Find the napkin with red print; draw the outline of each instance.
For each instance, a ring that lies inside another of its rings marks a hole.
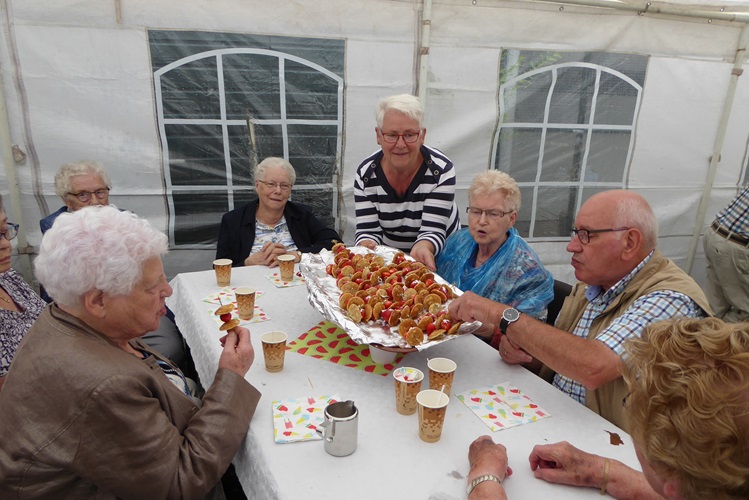
[[[276,400],[272,402],[273,414],[274,438],[277,443],[287,443],[322,439],[316,431],[317,427],[324,421],[324,410],[330,404],[339,401],[337,395],[327,396],[308,397],[296,399]]]
[[[392,363],[378,364],[372,361],[370,355],[370,347],[365,344],[358,344],[351,339],[348,334],[337,325],[324,319],[323,321],[288,344],[288,350],[305,355],[384,376],[388,375],[405,355],[400,352]]]
[[[496,431],[536,421],[551,416],[548,412],[535,403],[519,389],[509,383],[503,383],[494,386],[466,391],[456,395],[459,399],[475,413],[492,431]]]

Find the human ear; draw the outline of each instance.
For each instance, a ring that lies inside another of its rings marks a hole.
[[[642,244],[642,234],[637,228],[632,228],[627,230],[623,240],[622,256],[625,260],[636,259],[640,259],[640,251]]]
[[[85,310],[90,314],[98,318],[102,318],[106,316],[107,303],[105,299],[105,294],[100,290],[94,289],[85,293],[82,298],[82,303]]]
[[[663,494],[665,498],[670,499],[681,499],[678,486],[675,480],[670,479],[663,482]]]
[[[376,141],[378,145],[382,146],[381,140],[381,136],[380,131],[378,127],[375,127],[375,129]]]

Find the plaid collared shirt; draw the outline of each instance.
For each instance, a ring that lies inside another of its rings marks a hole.
[[[602,342],[618,355],[622,357],[624,341],[632,337],[639,337],[649,324],[674,317],[704,317],[704,311],[690,298],[684,294],[668,290],[661,290],[644,295],[632,303],[621,316],[617,318],[605,329],[599,333],[595,340]],[[651,252],[638,266],[611,288],[605,292],[601,286],[587,286],[586,297],[589,302],[583,315],[572,333],[585,339],[593,322],[627,286],[650,259],[654,253]],[[586,389],[581,383],[564,376],[557,374],[554,379],[554,386],[579,402],[585,404]]]
[[[742,188],[736,197],[722,210],[716,216],[716,220],[722,227],[731,232],[745,237],[749,237],[749,185]]]

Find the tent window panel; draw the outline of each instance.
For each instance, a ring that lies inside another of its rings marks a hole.
[[[504,93],[504,106],[505,112],[504,121],[507,123],[543,123],[545,120],[545,112],[547,96],[551,85],[551,75],[547,73],[543,73],[526,78],[509,86]]]
[[[501,129],[495,162],[495,168],[506,172],[518,182],[535,182],[541,146],[542,128],[512,128],[508,127]]]
[[[189,62],[165,74],[161,79],[161,96],[163,107],[164,119],[208,119],[220,117],[220,106],[215,58],[205,58],[195,61]]]
[[[331,182],[336,170],[337,132],[337,125],[291,125],[288,127],[289,133],[289,160],[295,168],[297,175],[297,184],[306,184],[311,185]]]
[[[587,135],[587,131],[580,129],[548,129],[546,135],[543,162],[540,181],[545,182],[576,182],[580,180]]]
[[[209,244],[213,245],[217,240],[221,215],[228,210],[228,196],[226,192],[194,192],[173,192],[175,235],[175,244],[180,245]]]
[[[632,125],[637,104],[638,94],[638,90],[629,83],[623,80],[618,76],[603,72],[600,78],[600,83],[596,106],[595,120],[595,124],[600,125],[619,125],[628,126]]]
[[[165,125],[164,127],[168,140],[170,178],[172,186],[189,185],[226,185],[226,171],[221,130],[221,126],[209,125]]]
[[[292,61],[285,61],[285,77],[287,108],[287,118],[306,120],[312,119],[317,120],[323,119],[338,120],[338,83],[328,76],[308,66]]]
[[[334,192],[332,187],[310,190],[306,190],[294,188],[291,197],[292,201],[310,206],[313,210],[314,215],[327,226],[333,228],[335,227]]]
[[[523,238],[528,238],[530,234],[530,228],[532,217],[533,199],[534,191],[533,187],[528,187],[520,186],[521,202],[521,206],[518,212],[515,227]]]
[[[254,119],[264,120],[281,118],[280,90],[280,83],[277,57],[254,54],[225,54],[223,58],[224,86],[227,119],[241,120]]]
[[[576,202],[578,187],[538,187],[538,195],[536,201],[536,215],[534,231],[534,237],[552,237],[567,236],[574,225],[574,220],[577,209]]]
[[[231,166],[232,184],[235,186],[250,186],[255,183],[252,177],[253,169],[257,159],[251,146],[250,135],[247,126],[241,126],[227,126],[227,133],[229,144],[229,150]]]
[[[558,69],[549,112],[549,123],[586,124],[590,121],[590,116],[595,87],[596,72],[590,68],[572,67]]]
[[[631,139],[631,131],[615,131],[600,130],[591,132],[591,141],[586,165],[585,182],[606,182],[621,183],[623,178]]]

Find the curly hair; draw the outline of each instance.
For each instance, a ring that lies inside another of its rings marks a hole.
[[[71,307],[79,305],[83,295],[92,290],[97,289],[114,296],[128,295],[142,278],[142,267],[147,260],[167,253],[168,240],[165,235],[152,227],[148,221],[128,212],[123,212],[111,205],[86,207],[75,212],[64,213],[59,216],[50,230],[46,232],[42,240],[38,257],[34,261],[35,275],[58,304]]]
[[[649,326],[642,338],[632,339],[626,346],[624,377],[631,391],[626,404],[626,413],[632,436],[640,452],[659,477],[675,480],[683,499],[749,499],[749,324],[728,324],[717,318],[668,320]]]
[[[468,196],[470,201],[475,195],[482,196],[490,195],[500,191],[505,197],[505,208],[515,211],[519,211],[521,204],[521,192],[515,180],[505,172],[494,170],[489,170],[476,176],[468,190]]]
[[[254,167],[253,178],[256,180],[263,180],[259,178],[264,177],[268,169],[278,167],[283,167],[286,171],[288,175],[290,184],[294,184],[296,180],[296,173],[294,168],[288,160],[278,157],[267,157]]]
[[[54,179],[55,191],[57,195],[64,199],[71,188],[70,178],[77,175],[98,174],[107,188],[112,188],[112,184],[110,179],[103,167],[99,162],[88,160],[82,160],[77,162],[67,163],[61,166],[56,173]]]

